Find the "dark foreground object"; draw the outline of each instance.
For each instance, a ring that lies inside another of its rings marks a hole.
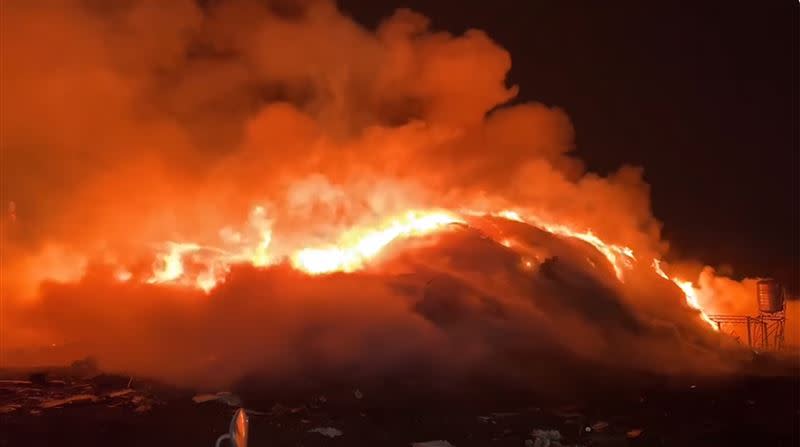
[[[0,447],[33,446],[213,446],[216,438],[227,430],[231,416],[240,402],[249,410],[251,446],[407,446],[414,442],[445,440],[456,446],[521,446],[548,445],[537,440],[533,430],[557,430],[562,440],[549,445],[646,446],[800,446],[800,377],[794,374],[787,376],[747,376],[710,379],[661,379],[633,387],[598,390],[581,398],[544,398],[526,394],[494,391],[487,387],[458,395],[423,392],[419,387],[379,386],[362,389],[340,386],[292,394],[241,389],[232,394],[202,395],[118,376],[97,375],[88,379],[61,378],[51,373],[45,377],[38,375],[0,381]],[[334,427],[333,438],[311,430],[326,427]]]

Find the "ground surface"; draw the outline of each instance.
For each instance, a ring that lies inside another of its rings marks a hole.
[[[251,412],[251,446],[406,446],[414,442],[445,440],[456,446],[522,446],[547,445],[542,439],[537,445],[533,430],[558,430],[562,445],[605,446],[645,445],[664,446],[795,446],[800,445],[800,376],[793,374],[778,376],[749,375],[708,379],[687,378],[654,380],[642,385],[602,389],[581,398],[557,399],[558,391],[546,399],[519,393],[501,393],[485,388],[460,395],[434,395],[398,385],[357,389],[342,386],[306,393],[284,393],[239,389],[233,395],[209,396],[118,376],[100,375],[78,378],[52,372],[46,377],[4,373],[0,382],[0,447],[37,446],[213,446],[217,437],[225,432],[239,399]],[[342,435],[331,438],[309,430],[327,427],[338,429]]]

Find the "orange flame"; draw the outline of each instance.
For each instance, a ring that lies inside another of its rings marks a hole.
[[[384,229],[368,231],[356,231],[345,237],[341,243],[331,247],[323,248],[305,248],[298,251],[290,257],[292,265],[297,269],[310,274],[319,274],[337,271],[350,272],[360,269],[371,258],[375,257],[383,248],[396,239],[403,237],[419,236],[431,233],[448,224],[463,222],[453,214],[443,212],[423,213],[410,211],[403,218],[394,220]]]
[[[121,282],[125,282],[129,281],[132,277],[132,273],[126,269],[122,268],[120,268],[115,271],[114,275],[117,280]]]
[[[526,216],[524,219],[517,211],[509,210],[504,210],[497,213],[488,213],[491,215],[536,226],[553,234],[578,239],[588,243],[604,255],[612,266],[618,279],[624,283],[624,270],[632,268],[632,262],[636,259],[632,249],[628,247],[612,244],[607,244],[597,236],[590,230],[582,231],[577,231],[564,225],[549,223],[538,217],[534,216]],[[471,214],[484,215],[487,213],[469,212]]]
[[[179,243],[171,242],[167,244],[168,246],[168,252],[157,255],[153,273],[151,277],[146,282],[155,284],[171,282],[180,278],[184,274],[183,255],[200,249],[199,245],[191,243]]]
[[[272,237],[271,224],[263,207],[256,206],[250,215],[250,225],[259,237],[254,243],[241,234],[228,228],[220,232],[220,236],[228,249],[205,247],[195,243],[168,242],[166,252],[158,254],[151,277],[146,282],[156,284],[170,283],[193,286],[208,292],[224,281],[231,265],[235,263],[248,263],[256,267],[264,267],[276,262],[281,256],[269,252]],[[312,275],[316,275],[337,272],[352,272],[363,268],[392,242],[398,239],[431,234],[450,224],[465,222],[458,214],[444,211],[408,211],[404,215],[390,220],[376,229],[364,228],[351,230],[339,237],[337,242],[323,247],[302,247],[289,252],[287,258],[294,269]],[[582,240],[597,249],[610,263],[619,281],[624,282],[624,272],[631,269],[636,258],[632,249],[626,246],[607,243],[590,230],[579,231],[562,224],[555,224],[533,215],[522,216],[518,211],[503,210],[498,212],[461,211],[463,215],[494,216],[535,226],[556,235]],[[716,325],[703,310],[698,299],[698,293],[691,282],[669,277],[663,270],[659,260],[654,259],[652,267],[658,275],[676,284],[683,291],[687,305],[699,312],[701,318],[716,331]],[[184,261],[188,256],[203,267],[199,273],[187,273]],[[503,239],[499,242],[506,247],[512,247],[511,239]],[[117,276],[120,281],[128,281],[130,273]],[[523,263],[525,268],[531,268],[532,263],[528,260]],[[200,253],[204,251],[211,253],[204,258]]]
[[[656,273],[663,278],[671,281],[677,285],[681,289],[685,296],[686,303],[692,308],[698,311],[702,319],[715,330],[719,330],[717,326],[709,317],[702,308],[699,302],[697,291],[691,281],[686,281],[676,278],[670,278],[662,269],[660,260],[654,258],[652,265],[653,268]]]

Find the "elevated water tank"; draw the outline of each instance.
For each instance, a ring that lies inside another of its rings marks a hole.
[[[763,313],[773,313],[782,311],[784,308],[784,298],[782,288],[778,282],[772,279],[765,279],[757,282],[757,298],[759,311]]]

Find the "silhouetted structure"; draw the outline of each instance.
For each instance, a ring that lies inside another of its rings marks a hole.
[[[779,350],[783,347],[785,323],[786,322],[784,291],[780,284],[770,278],[758,281],[756,295],[759,312],[759,316],[725,315],[710,315],[711,320],[715,322],[719,330],[727,333],[741,342],[746,341],[749,347],[762,350]],[[741,337],[746,337],[745,341]]]

